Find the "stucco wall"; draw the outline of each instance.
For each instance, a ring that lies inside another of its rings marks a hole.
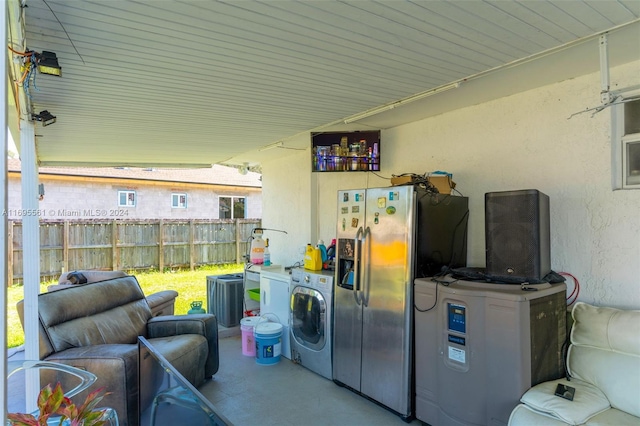
[[[219,219],[219,196],[246,197],[246,218],[260,218],[262,213],[261,188],[233,189],[217,189],[197,188],[175,184],[116,184],[89,181],[85,182],[40,179],[45,188],[45,197],[39,203],[39,216],[44,219],[159,219],[187,219],[191,218],[204,219]],[[20,180],[12,177],[9,181],[8,200],[8,219],[19,219],[22,206]],[[137,203],[135,207],[118,207],[118,190],[136,190]],[[171,207],[171,193],[187,193],[187,209]]]
[[[599,105],[600,74],[589,75],[382,131],[383,160],[380,175],[389,178],[392,174],[419,173],[442,170],[453,173],[460,192],[470,199],[468,265],[485,266],[484,213],[484,196],[486,192],[535,188],[550,196],[551,224],[551,252],[552,270],[572,273],[579,279],[582,287],[579,300],[597,304],[640,309],[640,190],[611,191],[611,175],[610,114],[608,110],[597,114],[585,113],[569,118],[572,114]],[[389,185],[388,181],[369,173],[320,173],[311,177],[309,164],[310,152],[306,151],[263,165],[264,226],[284,226],[290,233],[283,242],[277,262],[288,264],[301,259],[300,248],[315,234],[329,241],[334,233],[336,217],[336,190],[340,189]],[[640,61],[611,69],[612,90],[640,84]],[[299,189],[309,194],[296,198],[282,194],[295,194]],[[279,211],[284,202],[290,219],[286,219]],[[310,222],[311,212],[317,208],[317,222]]]
[[[311,184],[310,151],[293,151],[294,155],[284,156],[263,165],[262,171],[263,199],[263,206],[262,227],[286,231],[287,235],[281,232],[265,231],[264,236],[270,240],[270,248],[271,260],[272,264],[291,265],[303,259],[300,250],[309,242],[311,225],[311,196],[310,192]],[[265,194],[265,187],[269,187],[269,195]]]

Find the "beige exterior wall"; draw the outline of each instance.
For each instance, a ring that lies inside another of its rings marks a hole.
[[[113,182],[103,178],[69,179],[53,179],[41,175],[40,182],[44,184],[45,196],[39,203],[38,215],[43,219],[159,219],[219,219],[219,197],[246,197],[246,218],[260,218],[262,213],[261,188],[228,187],[222,186],[141,181],[123,181]],[[9,219],[19,219],[21,215],[33,213],[22,211],[20,177],[15,175],[9,179],[8,208],[7,215]],[[136,207],[118,207],[118,190],[135,190],[137,199]],[[171,193],[187,193],[187,208],[171,208]]]
[[[390,179],[392,174],[429,172],[441,169],[453,173],[458,188],[470,201],[468,266],[485,266],[484,193],[503,190],[538,189],[551,197],[551,250],[552,270],[570,272],[579,279],[582,287],[579,300],[595,304],[640,309],[640,190],[612,190],[611,177],[610,112],[606,110],[594,115],[589,112],[569,118],[572,114],[599,105],[600,74],[594,73],[581,77],[382,131],[382,169],[379,175]],[[363,187],[388,186],[390,182],[371,173],[310,173],[310,151],[263,164],[264,211],[263,226],[288,230],[288,235],[274,235],[272,239],[272,258],[275,263],[290,264],[302,260],[301,248],[316,234],[327,241],[334,237],[336,222],[337,189]],[[611,69],[612,90],[616,90],[640,84],[640,61]],[[281,209],[285,202],[288,215],[283,215]],[[299,190],[300,197],[287,196]]]

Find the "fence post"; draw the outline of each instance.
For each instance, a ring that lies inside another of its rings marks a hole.
[[[195,225],[194,220],[189,220],[189,243],[190,265],[190,270],[194,270],[195,268],[195,254],[194,235]]]
[[[236,218],[235,221],[235,230],[236,252],[236,263],[243,263],[241,252],[241,234],[240,219]]]
[[[164,272],[164,220],[159,218],[158,227],[158,264],[159,272]]]
[[[68,220],[63,221],[63,231],[62,250],[63,254],[62,265],[62,269],[61,274],[69,271],[69,238],[70,224]]]
[[[13,266],[14,262],[14,245],[13,241],[14,225],[14,220],[8,220],[7,227],[7,236],[8,244],[7,257],[7,286],[12,285],[14,277],[13,274],[14,270]]]
[[[118,255],[117,243],[118,225],[116,220],[115,219],[112,223],[112,242],[111,240],[112,248],[112,270],[118,270],[119,268]]]

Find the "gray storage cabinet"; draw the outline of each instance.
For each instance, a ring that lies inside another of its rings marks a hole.
[[[215,315],[219,324],[225,327],[233,327],[239,325],[243,315],[243,274],[225,274],[227,275],[207,276],[207,312]]]
[[[454,280],[450,277],[440,278],[449,284],[437,284],[429,278],[415,279],[415,360],[416,418],[432,426],[445,425],[484,425],[491,426],[506,425],[510,414],[524,392],[533,385],[560,377],[564,374],[562,350],[566,335],[566,284],[547,284],[529,285],[529,290],[523,290],[520,285],[495,284]]]

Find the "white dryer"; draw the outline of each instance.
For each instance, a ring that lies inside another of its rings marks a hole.
[[[328,271],[311,271],[298,268],[292,270],[291,281],[291,306],[289,323],[290,327],[290,340],[292,360],[317,373],[331,380],[332,376],[332,329],[333,319],[332,315],[333,273]]]

